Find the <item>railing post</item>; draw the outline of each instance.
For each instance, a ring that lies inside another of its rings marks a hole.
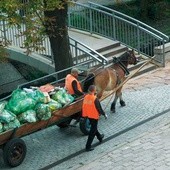
[[[162,66],[165,67],[165,40],[163,38],[163,54],[162,58],[163,56],[163,61]]]
[[[78,64],[78,57],[77,48],[78,50],[77,45],[77,40],[75,43],[75,54],[76,60],[76,64]]]
[[[138,54],[140,54],[140,32],[139,29],[140,31],[139,26],[139,22],[137,22],[137,44]]]
[[[93,24],[92,19],[93,21],[92,16],[92,10],[93,9],[89,8],[90,12],[90,31],[91,35],[93,30],[92,29]],[[90,5],[91,7],[91,4]]]
[[[113,39],[116,40],[116,31],[115,18],[115,13],[114,12],[112,13],[113,17]]]

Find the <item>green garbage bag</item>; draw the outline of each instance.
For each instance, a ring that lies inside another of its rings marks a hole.
[[[11,100],[20,100],[25,98],[26,96],[27,98],[27,94],[24,90],[18,89],[17,89],[13,91],[11,95]]]
[[[54,95],[53,93],[52,98],[53,99],[57,101],[63,105],[67,104],[67,101],[66,103],[65,99],[63,95],[63,91],[61,90],[57,91]]]
[[[36,101],[33,99],[29,97],[24,97],[26,98],[19,99],[19,98],[15,100],[11,99],[9,101],[7,105],[7,107],[4,107],[7,109],[12,112],[16,115],[22,114],[21,113],[26,111],[30,109],[34,109],[35,105],[36,105]]]
[[[66,92],[64,92],[63,95],[64,98],[67,103],[68,104],[73,102],[74,101],[74,97]]]
[[[15,120],[8,123],[5,123],[3,127],[4,132],[5,131],[19,127],[20,127],[20,123],[18,119],[15,119]]]
[[[7,101],[4,101],[0,102],[0,113],[2,113],[7,103]]]
[[[49,107],[51,111],[52,112],[61,108],[62,108],[62,104],[52,99],[51,100],[48,104]]]
[[[36,112],[35,111],[31,109],[32,110],[28,110],[22,113],[18,116],[18,121],[19,119],[20,123],[30,123],[38,121],[37,120],[36,116]]]
[[[44,103],[45,99],[45,98],[44,94],[40,91],[39,90],[35,90],[35,91],[28,93],[27,96],[35,100],[37,104],[38,103],[41,102],[39,103]]]
[[[10,121],[14,121],[16,119],[16,115],[9,111],[4,109],[0,114],[0,122],[3,123],[9,123]]]
[[[6,109],[12,112],[17,115],[19,115],[21,113],[27,111],[25,110],[33,109],[35,107],[36,103],[36,101],[32,98],[27,95],[27,91],[26,93],[25,91],[20,89],[15,89],[17,90],[14,90],[10,99],[6,105],[5,108]]]
[[[51,118],[51,111],[48,105],[49,104],[46,104],[38,103],[35,108],[37,118],[40,120],[46,120],[50,118]]]

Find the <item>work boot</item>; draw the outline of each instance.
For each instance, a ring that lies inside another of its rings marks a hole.
[[[90,148],[86,148],[86,150],[87,152],[92,151],[95,149],[91,147]]]
[[[101,134],[100,138],[98,139],[100,143],[102,143],[104,136],[104,134]]]

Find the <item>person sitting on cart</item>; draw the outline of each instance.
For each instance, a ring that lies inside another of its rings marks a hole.
[[[74,97],[76,98],[81,96],[84,95],[80,82],[79,83],[78,78],[79,70],[76,68],[72,68],[71,70],[71,74],[68,74],[65,79],[65,87],[69,94],[70,94]]]
[[[70,94],[75,98],[79,97],[84,95],[84,93],[81,86],[80,81],[79,83],[78,78],[79,70],[76,68],[72,68],[71,70],[71,74],[68,74],[65,79],[65,88],[69,94]],[[72,126],[76,126],[77,124],[80,120],[81,116],[81,112],[78,112],[73,115],[72,116],[73,119],[77,119],[76,120],[72,125]]]

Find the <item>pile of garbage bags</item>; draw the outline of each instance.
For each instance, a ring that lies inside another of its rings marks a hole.
[[[56,87],[58,88],[54,88],[52,94],[43,91],[42,92],[40,88],[32,88],[28,89],[28,88],[14,90],[9,100],[0,102],[0,133],[1,133],[10,129],[13,129],[20,126],[25,123],[31,123],[43,120],[47,120],[52,117],[52,112],[62,108],[67,105],[68,105],[74,101],[74,97],[73,97],[69,94],[67,92],[64,88]]]

